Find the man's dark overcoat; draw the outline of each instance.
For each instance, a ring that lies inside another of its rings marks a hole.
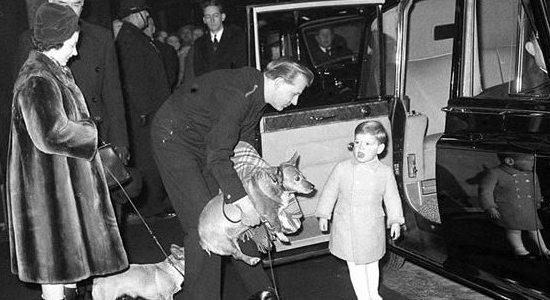
[[[144,183],[139,201],[147,206],[142,212],[147,215],[159,213],[164,209],[161,203],[165,195],[161,179],[152,156],[150,137],[150,123],[154,114],[170,94],[170,88],[163,62],[158,49],[154,45],[151,39],[138,28],[128,22],[124,22],[116,39],[116,45],[121,73],[121,80],[124,98],[126,102],[128,121],[129,121],[130,151],[132,155],[131,163],[140,171]]]
[[[186,300],[203,299],[219,299],[220,291],[220,257],[216,255],[209,256],[199,245],[198,226],[199,216],[206,203],[222,189],[226,203],[231,203],[245,196],[246,192],[230,158],[234,153],[234,149],[239,141],[244,141],[254,146],[258,146],[259,122],[265,110],[266,104],[264,96],[264,74],[253,68],[245,67],[238,69],[214,71],[195,78],[176,90],[168,100],[164,103],[155,116],[152,127],[152,136],[155,158],[158,165],[171,202],[186,234],[184,241],[186,253],[186,279],[182,292],[176,296]],[[236,267],[247,286],[256,286],[259,290],[270,284],[261,266],[251,268],[243,263]]]
[[[100,158],[97,153],[97,127],[91,119],[82,94],[76,85],[69,69],[63,68],[42,53],[32,51],[22,68],[14,88],[10,145],[8,152],[7,199],[10,245],[12,257],[12,272],[16,273],[22,281],[37,283],[71,283],[96,275],[108,274],[125,269],[128,263],[111,203]]]
[[[98,124],[100,138],[104,141],[118,147],[128,147],[128,135],[124,104],[120,82],[119,68],[112,35],[110,31],[100,26],[92,24],[83,20],[79,20],[80,32],[77,48],[78,55],[70,60],[68,64],[77,84],[85,98],[92,119]],[[32,47],[31,36],[31,31],[27,30],[20,36],[17,57],[18,61],[15,73],[16,75],[27,58]]]
[[[195,76],[199,76],[210,71],[222,69],[233,69],[240,68],[247,65],[247,52],[244,33],[237,26],[225,26],[219,44],[217,51],[214,51],[210,33],[207,33],[195,41],[192,62],[193,60],[193,68],[192,72]],[[188,78],[186,72],[186,81]]]

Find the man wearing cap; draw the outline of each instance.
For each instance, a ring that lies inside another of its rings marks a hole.
[[[25,282],[42,284],[42,298],[48,300],[72,299],[64,290],[65,286],[73,287],[73,298],[75,283],[93,276],[99,276],[122,271],[128,267],[128,261],[121,239],[98,152],[98,129],[87,108],[83,95],[75,82],[67,63],[70,59],[78,54],[76,47],[79,37],[78,15],[67,6],[46,2],[39,7],[35,17],[32,36],[33,48],[21,69],[14,86],[14,92],[8,158],[6,199],[8,216],[12,272]]]
[[[120,83],[118,65],[112,33],[107,29],[80,19],[79,24],[81,32],[78,45],[78,55],[72,58],[68,65],[73,73],[76,82],[83,94],[88,108],[93,119],[99,127],[100,140],[113,144],[115,150],[124,162],[128,162],[130,155],[129,151],[127,127],[124,105]],[[15,75],[26,59],[32,46],[31,39],[31,31],[26,31],[21,36],[19,40]],[[79,17],[83,9],[84,0],[49,0],[48,2],[69,6]]]
[[[116,40],[116,45],[121,73],[121,79],[124,98],[126,102],[129,127],[130,148],[132,155],[130,164],[134,166],[140,171],[143,181],[142,189],[139,200],[140,212],[146,216],[151,216],[161,214],[171,207],[165,200],[166,196],[159,173],[152,157],[150,137],[150,123],[154,114],[170,94],[170,87],[160,51],[154,44],[152,40],[144,31],[148,30],[151,19],[145,0],[123,0],[120,4],[118,16],[123,23]]]

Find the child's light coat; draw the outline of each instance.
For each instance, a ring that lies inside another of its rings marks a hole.
[[[384,221],[384,206],[388,216],[387,221],[388,225],[395,223],[404,224],[401,201],[392,168],[383,164],[377,159],[371,162],[360,164],[354,158],[340,162],[336,165],[325,185],[319,200],[316,212],[316,217],[330,219],[333,214],[332,225],[330,229],[331,235],[329,247],[332,254],[342,259],[360,264],[368,263],[379,260],[384,255],[386,240]]]

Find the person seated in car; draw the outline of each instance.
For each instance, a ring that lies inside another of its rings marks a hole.
[[[335,34],[333,28],[328,26],[324,26],[319,28],[315,36],[316,43],[318,44],[311,48],[311,53],[315,64],[317,64],[325,62],[335,58],[350,55],[352,54],[352,51],[347,48],[345,40],[341,37]]]

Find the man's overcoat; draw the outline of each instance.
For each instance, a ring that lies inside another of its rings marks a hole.
[[[7,199],[10,245],[12,257],[12,272],[16,273],[22,281],[37,283],[71,283],[96,275],[108,274],[125,269],[128,263],[111,203],[100,158],[97,153],[97,129],[89,114],[82,94],[76,85],[69,69],[61,66],[43,54],[33,50],[22,68],[14,88],[7,180]]]
[[[385,252],[386,239],[384,221],[387,212],[387,222],[388,226],[394,223],[403,224],[404,220],[400,198],[392,168],[383,164],[377,159],[371,162],[359,163],[354,159],[349,159],[341,162],[336,165],[325,185],[317,206],[316,216],[327,219],[333,219],[329,244],[330,252],[339,258],[359,264],[369,263],[381,259]]]
[[[152,118],[158,109],[170,95],[170,88],[161,54],[150,38],[138,28],[132,24],[124,21],[116,40],[116,44],[121,72],[121,80],[124,98],[126,102],[129,131],[131,159],[131,164],[139,170],[143,179],[143,187],[140,201],[148,205],[141,211],[146,215],[151,215],[161,212],[164,208],[161,203],[165,194],[159,173],[152,157],[150,134],[150,127]]]

